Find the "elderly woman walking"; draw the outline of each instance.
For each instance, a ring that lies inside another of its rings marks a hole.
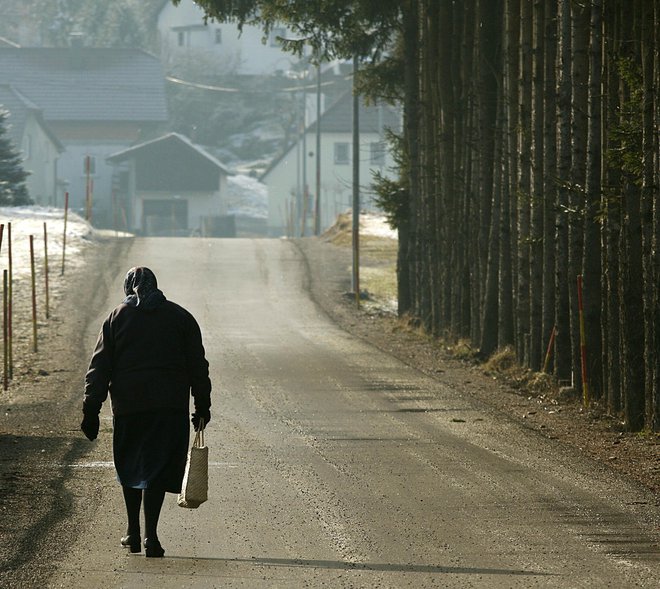
[[[118,480],[122,486],[128,520],[127,533],[120,542],[133,553],[141,552],[140,509],[143,503],[145,527],[145,556],[160,557],[165,555],[156,532],[165,492],[177,493],[181,491],[189,441],[188,417],[191,392],[194,401],[193,426],[196,431],[210,422],[211,384],[200,329],[194,317],[182,307],[168,300],[158,288],[155,274],[145,266],[129,269],[124,282],[125,299],[104,321],[86,374],[81,429],[90,441],[98,436],[100,408],[110,392],[113,417],[113,455]]]

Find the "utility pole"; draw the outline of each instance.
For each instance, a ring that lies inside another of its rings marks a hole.
[[[320,195],[321,187],[321,129],[320,125],[321,111],[321,65],[320,58],[317,67],[317,78],[316,122],[316,176],[315,203],[314,235],[320,236],[321,218],[321,209],[320,211],[321,201]]]
[[[359,96],[356,89],[356,82],[358,70],[358,58],[356,54],[353,59],[353,157],[352,161],[353,167],[353,186],[352,223],[353,268],[352,277],[353,289],[356,299],[356,306],[360,308],[359,262],[359,226],[360,198],[359,183],[360,179],[359,168],[360,159],[359,156]]]
[[[307,144],[306,140],[307,136],[306,130],[307,126],[307,89],[306,89],[308,69],[308,64],[304,56],[303,61],[305,69],[302,75],[303,84],[302,139],[302,200],[303,198],[301,213],[301,237],[304,237],[306,232],[306,225],[309,203],[309,193],[307,179]]]

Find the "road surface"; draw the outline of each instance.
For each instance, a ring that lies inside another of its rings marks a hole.
[[[522,428],[337,328],[309,298],[305,262],[293,243],[281,240],[136,239],[125,260],[125,269],[138,264],[152,267],[166,296],[188,308],[201,324],[214,387],[212,418],[205,437],[210,450],[210,500],[196,511],[177,507],[173,494],[166,497],[159,532],[167,557],[152,560],[120,549],[119,539],[125,529],[123,501],[111,464],[111,414],[104,407],[100,437],[83,460],[73,465],[72,488],[95,485],[90,520],[62,558],[50,586],[71,588],[294,587],[660,587],[657,507],[641,489],[618,480],[558,444]],[[119,275],[96,324],[121,299],[123,275]]]

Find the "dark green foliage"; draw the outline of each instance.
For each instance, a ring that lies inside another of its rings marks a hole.
[[[372,189],[376,193],[375,202],[383,210],[390,226],[394,229],[399,229],[405,223],[409,221],[410,211],[409,204],[410,196],[405,180],[406,175],[402,172],[405,168],[405,156],[402,137],[398,136],[389,130],[386,137],[392,150],[396,166],[400,173],[399,179],[393,180],[386,177],[378,171],[374,175]]]
[[[315,56],[325,58],[361,56],[379,56],[390,47],[392,39],[399,27],[402,5],[399,0],[325,0],[321,2],[310,2],[306,0],[197,0],[198,4],[204,8],[208,15],[221,21],[232,21],[240,24],[257,24],[263,27],[266,33],[277,23],[287,23],[298,40],[284,44],[285,49],[301,54],[305,45],[311,47]]]
[[[612,124],[609,130],[610,148],[606,154],[609,165],[624,172],[635,185],[641,186],[642,182],[643,159],[642,142],[643,133],[642,120],[642,107],[644,95],[642,80],[641,65],[628,58],[621,58],[618,63],[618,69],[620,77],[627,87],[626,100],[619,106],[618,117]]]
[[[14,146],[8,134],[7,127],[8,112],[0,108],[0,205],[5,206],[17,206],[30,204],[30,200],[25,183],[29,174],[23,169],[21,156]]]

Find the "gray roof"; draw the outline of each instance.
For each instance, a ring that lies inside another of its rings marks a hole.
[[[16,48],[0,47],[0,83],[10,84],[42,109],[43,115],[47,121],[146,122],[161,122],[167,120],[167,113],[163,73],[161,65],[157,58],[141,50],[122,48]]]
[[[399,131],[401,126],[401,116],[399,111],[390,105],[384,103],[380,105],[365,105],[364,100],[359,97],[359,125],[361,133],[380,133],[385,129],[390,129],[394,131]],[[352,132],[353,121],[353,93],[349,91],[341,96],[321,117],[321,132]],[[316,131],[316,122],[308,127],[308,131]]]
[[[8,111],[9,115],[7,119],[8,133],[15,147],[20,148],[24,130],[28,114],[29,107],[19,94],[9,85],[0,85],[0,109]]]
[[[108,161],[117,163],[128,160],[139,152],[146,151],[157,145],[161,145],[165,143],[177,143],[194,152],[208,161],[216,167],[226,175],[230,174],[229,170],[216,158],[201,147],[192,143],[188,138],[178,133],[172,132],[162,136],[133,146],[110,155],[106,158]]]
[[[34,115],[45,132],[60,151],[64,149],[61,143],[50,129],[43,119],[41,111],[36,105],[11,86],[4,84],[0,84],[0,109],[9,111],[9,116],[7,120],[8,128],[8,133],[12,140],[16,148],[20,149],[24,132],[25,125],[27,121],[29,113]]]
[[[361,97],[359,103],[359,127],[360,133],[370,133],[381,134],[385,129],[390,129],[395,132],[399,132],[401,128],[401,116],[400,111],[388,104],[381,104],[383,106],[367,105]],[[332,106],[321,115],[320,133],[352,133],[353,127],[353,93],[349,91],[342,95]],[[261,174],[259,179],[263,180],[286,156],[297,144],[301,139],[302,133],[294,138],[294,139],[278,157],[274,159],[265,171]],[[306,133],[316,132],[317,125],[316,121],[307,127]]]

